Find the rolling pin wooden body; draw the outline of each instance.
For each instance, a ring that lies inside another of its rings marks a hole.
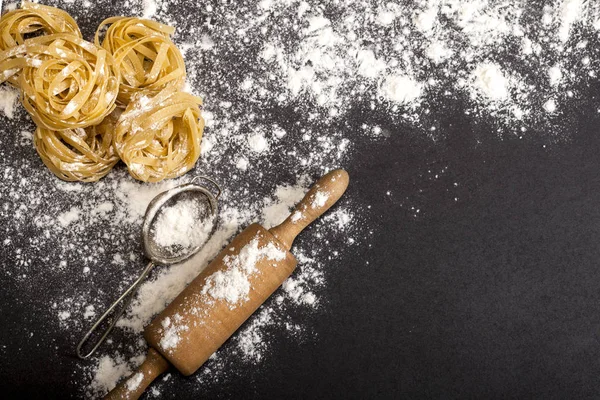
[[[157,350],[184,375],[189,375],[195,372],[260,306],[282,283],[294,270],[297,263],[293,255],[278,242],[272,234],[257,224],[253,224],[238,235],[190,285],[157,317],[145,328],[145,337],[149,345]],[[225,260],[234,259],[239,251],[253,241],[257,242],[257,248],[263,248],[271,243],[278,247],[284,257],[280,260],[271,260],[264,257],[257,260],[254,266],[256,271],[247,277],[250,287],[247,297],[233,304],[224,299],[215,299],[203,289],[207,286],[207,281],[213,274],[231,268]]]
[[[175,298],[171,304],[146,327],[144,335],[151,348],[145,361],[133,375],[120,384],[107,395],[106,399],[137,399],[151,382],[168,368],[169,363],[173,365],[184,375],[192,374],[238,329],[283,282],[295,269],[297,261],[289,251],[294,239],[303,229],[326,211],[339,199],[346,189],[349,181],[348,174],[342,170],[335,170],[322,177],[311,189],[286,220],[269,231],[255,223],[242,232]],[[243,279],[236,281],[242,273]]]

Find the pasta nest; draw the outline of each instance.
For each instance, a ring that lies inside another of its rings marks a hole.
[[[201,99],[188,93],[176,91],[172,88],[167,88],[152,97],[141,94],[134,96],[131,102],[120,117],[116,129],[114,140],[114,146],[120,157],[127,166],[131,175],[135,178],[142,181],[153,182],[182,175],[192,168],[200,155],[200,146],[204,125],[204,121],[200,112]]]
[[[112,140],[117,118],[112,113],[98,125],[83,128],[79,128],[56,131],[38,127],[34,136],[34,146],[46,166],[59,178],[68,181],[94,182],[105,176],[119,160],[118,156],[112,145]]]
[[[0,18],[0,83],[7,82],[19,88],[21,101],[37,126],[33,143],[45,165],[59,178],[69,181],[95,181],[106,175],[121,158],[133,177],[142,181],[153,182],[182,175],[192,168],[199,157],[204,124],[200,109],[202,99],[181,91],[187,76],[182,54],[171,40],[174,28],[154,21],[136,18],[116,17],[105,19],[97,30],[93,44],[84,40],[75,20],[64,11],[57,8],[24,2],[20,9],[8,12]],[[120,117],[121,108],[115,111],[116,106],[126,107]]]
[[[73,18],[66,12],[57,8],[29,2],[23,2],[21,8],[10,11],[4,15],[0,21],[0,51],[6,50],[13,47],[23,44],[27,37],[38,36],[42,34],[67,33],[73,34],[81,38],[82,36],[77,24]]]
[[[78,26],[74,19],[66,12],[57,8],[24,1],[21,9],[17,9],[7,12],[0,20],[0,52],[17,46],[23,44],[27,38],[56,33],[69,33],[81,38],[82,36]],[[14,74],[7,81],[14,86],[18,86],[18,75]]]
[[[174,32],[174,28],[154,21],[136,18],[122,17],[113,17],[105,20],[100,24],[95,36],[95,44],[107,50],[114,58],[115,64],[120,70],[120,88],[118,98],[119,104],[127,105],[135,93],[142,92],[152,95],[156,94],[167,87],[173,87],[177,90],[182,89],[185,81],[186,71],[183,57],[180,51],[170,39],[170,35]],[[101,44],[100,43],[100,36],[105,26],[108,26]]]
[[[38,126],[51,130],[83,128],[100,123],[104,117],[114,110],[119,83],[119,71],[114,66],[112,56],[105,50],[72,34],[61,33],[27,39],[23,44],[0,53],[0,84],[18,73],[18,85],[21,90],[21,101]]]

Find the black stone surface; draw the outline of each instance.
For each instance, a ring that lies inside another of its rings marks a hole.
[[[274,341],[271,355],[262,363],[221,382],[199,382],[173,374],[171,384],[162,390],[162,399],[401,398],[598,398],[600,391],[600,174],[600,140],[596,107],[600,86],[586,87],[584,99],[562,116],[570,127],[568,136],[555,141],[550,134],[534,130],[523,138],[495,135],[493,123],[476,123],[462,114],[460,101],[439,121],[445,136],[434,142],[409,125],[386,126],[391,136],[377,140],[348,133],[356,147],[346,166],[352,179],[346,201],[371,207],[364,215],[373,232],[369,239],[330,263],[327,310],[313,323],[317,337],[301,345],[287,340]],[[58,330],[50,332],[44,324],[51,319],[36,300],[46,294],[38,288],[8,284],[0,290],[0,345],[9,350],[0,352],[0,394],[4,398],[77,398],[82,394],[72,375],[80,362],[70,354],[74,339]],[[351,115],[345,128],[350,132],[362,123],[366,109]],[[2,117],[1,135],[15,135],[15,127]],[[345,247],[344,238],[330,237],[332,247]],[[298,239],[300,245],[311,242],[311,228]],[[45,336],[48,340],[32,341],[28,332]],[[446,167],[446,172],[437,180],[432,175]],[[12,260],[4,258],[2,268],[10,268]]]

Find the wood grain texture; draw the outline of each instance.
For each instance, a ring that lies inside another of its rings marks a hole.
[[[105,396],[104,400],[134,400],[139,398],[156,377],[167,371],[170,366],[168,362],[154,349],[150,348],[145,360],[135,372],[127,379],[123,381]],[[141,380],[138,381],[139,374],[142,374]]]
[[[295,269],[297,262],[291,253],[287,252],[272,234],[258,224],[253,224],[238,235],[180,295],[158,316],[150,324],[145,331],[145,337],[149,345],[156,349],[184,375],[192,374],[223,344],[282,283]],[[209,294],[202,293],[208,277],[217,271],[226,269],[225,257],[237,255],[242,248],[257,237],[259,248],[271,243],[281,250],[286,252],[286,257],[282,260],[259,259],[256,264],[256,273],[249,276],[250,290],[247,300],[233,306],[225,300],[211,298]],[[163,325],[166,318],[176,322],[179,327],[186,327],[180,333],[180,340],[174,348],[162,348],[161,343],[168,331]]]
[[[296,206],[286,220],[279,225],[270,229],[270,232],[283,244],[286,249],[290,249],[296,236],[305,228],[329,209],[332,205],[336,203],[347,189],[349,182],[349,175],[345,170],[337,169],[326,174],[315,183],[300,202]]]

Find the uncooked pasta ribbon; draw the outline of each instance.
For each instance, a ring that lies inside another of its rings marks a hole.
[[[119,72],[114,67],[112,56],[104,50],[74,35],[61,33],[38,37],[26,40],[24,44],[0,53],[0,83],[5,81],[15,74],[19,74],[18,85],[22,91],[21,100],[25,108],[30,114],[37,125],[50,130],[82,128],[100,123],[106,115],[113,111],[118,91]]]
[[[111,114],[98,125],[83,128],[79,128],[56,131],[38,127],[34,136],[34,145],[44,164],[59,178],[68,181],[76,181],[91,182],[96,181],[106,175],[119,160],[118,156],[112,145],[112,140],[117,117]]]
[[[201,99],[188,93],[176,91],[172,88],[167,88],[153,97],[140,94],[136,95],[120,117],[118,122],[114,139],[114,145],[120,157],[128,167],[130,174],[135,178],[143,181],[154,182],[179,176],[190,170],[195,164],[200,155],[200,146],[204,125],[204,121],[200,114]]]
[[[0,21],[0,32],[1,36],[0,45],[0,50],[5,50],[23,44],[26,38],[29,37],[58,33],[69,33],[81,38],[82,36],[78,26],[74,19],[66,12],[57,8],[29,2],[23,2],[21,8],[10,11],[4,15]]]
[[[121,73],[120,88],[118,98],[120,104],[127,105],[135,93],[141,92],[153,95],[170,86],[178,90],[182,89],[185,80],[186,72],[184,61],[180,51],[170,39],[170,35],[174,32],[174,28],[154,21],[136,18],[120,17],[111,17],[102,22],[95,35],[95,44],[103,48],[113,55],[115,62]],[[108,26],[101,44],[100,38],[105,26]]]
[[[0,52],[17,46],[23,44],[27,38],[57,33],[70,33],[80,38],[82,37],[78,26],[74,19],[66,12],[57,8],[29,2],[23,2],[21,8],[7,12],[0,20]],[[13,86],[17,85],[17,76],[13,75],[9,81]]]

